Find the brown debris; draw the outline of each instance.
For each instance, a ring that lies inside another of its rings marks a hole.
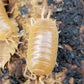
[[[9,74],[10,76],[14,74],[15,75],[18,77],[19,77],[24,73],[22,72],[24,67],[25,67],[25,62],[24,61],[26,60],[14,57],[12,57],[10,63],[8,65]]]
[[[72,51],[72,49],[70,45],[66,44],[65,43],[65,48],[71,51]]]

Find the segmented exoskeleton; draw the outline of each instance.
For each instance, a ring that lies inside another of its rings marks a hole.
[[[13,55],[15,51],[15,48],[16,50],[19,42],[19,36],[20,36],[18,32],[20,30],[17,28],[17,24],[15,20],[14,19],[10,19],[9,21],[9,19],[6,12],[3,4],[1,0],[0,1],[0,67],[3,68],[4,68],[4,66],[10,58],[11,54],[10,56],[11,53]]]
[[[43,76],[45,76],[49,75],[52,71],[56,62],[57,55],[58,45],[58,33],[56,25],[56,21],[53,20],[49,18],[50,16],[50,12],[48,13],[47,18],[44,18],[45,9],[44,7],[41,15],[41,18],[36,19],[38,20],[31,19],[31,24],[29,36],[28,46],[27,57],[27,66],[26,70],[27,68],[31,73],[33,76],[31,78],[34,76],[36,79],[36,76],[40,76],[40,82],[42,77],[43,79]]]

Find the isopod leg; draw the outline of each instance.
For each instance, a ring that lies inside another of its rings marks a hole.
[[[41,15],[41,19],[44,19],[45,7],[43,7]]]
[[[26,64],[25,70],[23,75],[26,77],[28,77],[28,75],[26,73],[28,68]]]
[[[44,80],[45,76],[40,76],[39,79],[40,84],[44,84],[43,78]]]
[[[58,33],[59,35],[61,31],[58,31]]]
[[[17,52],[15,52],[15,54],[21,57],[21,55]]]
[[[21,30],[20,33],[21,36],[25,35],[25,30]]]
[[[10,57],[12,56],[8,56],[4,61],[6,64],[8,61],[8,65],[9,67]],[[4,69],[5,68],[4,65],[5,65],[4,63],[2,67]]]
[[[63,49],[62,45],[58,45],[58,48],[62,48]]]
[[[31,18],[31,24],[32,26],[35,22],[36,23],[35,19],[33,18]]]
[[[35,80],[35,84],[38,84],[38,80]]]
[[[49,19],[51,14],[51,10],[49,10],[47,17],[47,19]]]
[[[35,80],[37,79],[36,75],[32,73],[31,74],[29,77],[26,73],[28,69],[27,65],[28,67],[28,62],[25,68],[24,75],[24,76],[30,79]]]
[[[56,61],[55,65],[58,67],[58,63]]]
[[[15,8],[15,6],[12,7],[14,8],[10,9],[12,10],[6,13],[8,14],[12,14]]]
[[[9,46],[9,43],[7,39],[5,41]]]
[[[82,50],[81,49],[81,53],[84,54],[84,51]]]

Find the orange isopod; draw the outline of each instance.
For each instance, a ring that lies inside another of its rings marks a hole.
[[[15,51],[16,47],[17,48],[19,41],[19,32],[18,34],[19,29],[17,28],[17,24],[14,19],[10,19],[12,20],[10,21],[7,15],[3,4],[1,0],[0,1],[0,67],[3,68],[4,68],[4,66],[10,58],[10,54],[12,54],[13,55]]]
[[[35,21],[36,20],[31,20],[31,24],[32,24],[30,28],[32,28],[29,30],[31,30],[29,34],[28,48],[27,59],[26,58],[27,62],[27,68],[31,73],[31,74],[42,77],[42,76],[46,76],[50,74],[52,71],[56,62],[57,55],[58,45],[58,31],[56,25],[56,21],[53,21],[55,20],[49,18],[50,16],[50,12],[48,13],[47,18],[44,18],[44,16],[45,8],[42,12],[41,18],[39,18]]]

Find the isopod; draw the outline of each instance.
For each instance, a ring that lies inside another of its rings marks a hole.
[[[37,18],[37,20],[31,19],[31,27],[29,35],[28,46],[27,57],[26,61],[27,59],[27,69],[31,72],[32,76],[31,79],[34,76],[40,76],[38,77],[43,78],[43,76],[48,76],[52,71],[56,62],[57,55],[58,45],[58,31],[56,25],[56,21],[55,21],[52,19],[50,19],[50,13],[51,15],[50,11],[47,16],[47,18],[44,17],[45,9],[44,7],[41,15],[41,18]]]
[[[1,0],[0,1],[0,68],[4,68],[5,64],[7,63],[10,58],[11,54],[10,56],[11,53],[13,55],[15,51],[15,48],[16,50],[19,42],[19,36],[20,36],[18,32],[19,30],[17,26],[18,26],[15,20],[13,19],[9,19],[7,15],[3,4]]]

